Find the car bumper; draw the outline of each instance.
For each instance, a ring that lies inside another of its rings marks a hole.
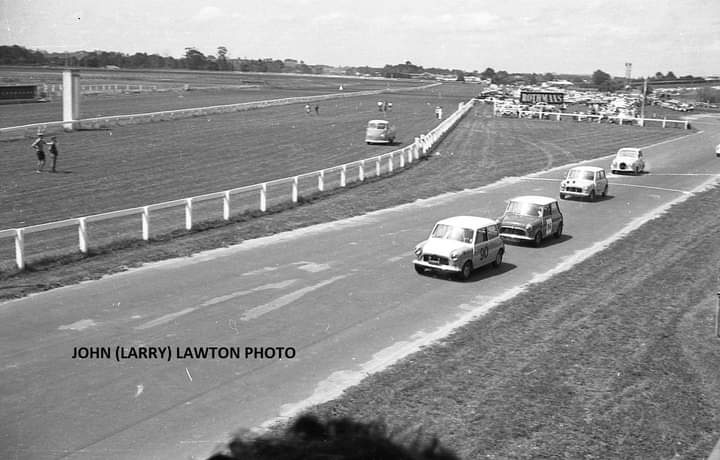
[[[566,196],[581,197],[589,197],[591,189],[590,191],[586,192],[571,191],[565,190],[561,190],[560,193]]]
[[[504,240],[511,241],[533,241],[534,239],[535,238],[525,235],[527,234],[504,233],[500,233],[500,237]]]
[[[453,273],[457,273],[461,272],[461,268],[457,266],[451,265],[439,264],[435,264],[424,261],[419,260],[415,259],[417,260],[413,260],[413,264],[417,267],[421,267],[429,270],[443,272]]]

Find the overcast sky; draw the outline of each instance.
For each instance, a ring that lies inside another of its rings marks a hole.
[[[589,74],[599,69],[617,77],[625,74],[625,62],[631,62],[633,78],[672,70],[677,75],[720,75],[720,0],[363,0],[53,0],[0,0],[0,44],[52,51],[104,50],[132,54],[136,52],[181,57],[186,47],[193,47],[207,55],[215,55],[218,46],[226,46],[230,57],[297,59],[309,64],[380,67],[409,61],[420,66],[482,71],[489,67],[510,72],[565,73]]]

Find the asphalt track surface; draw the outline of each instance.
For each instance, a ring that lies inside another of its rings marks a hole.
[[[0,459],[158,459],[203,458],[237,429],[256,427],[338,395],[343,389],[488,310],[523,289],[571,266],[622,233],[653,217],[656,212],[718,178],[720,163],[712,148],[720,141],[718,120],[702,119],[693,122],[702,132],[646,148],[648,173],[640,176],[610,176],[609,196],[596,202],[566,200],[559,202],[565,217],[564,235],[537,248],[509,244],[502,267],[479,269],[467,283],[416,274],[411,263],[413,245],[425,239],[435,221],[453,215],[499,216],[510,197],[527,194],[556,196],[565,167],[526,177],[509,179],[481,188],[442,196],[354,218],[259,239],[192,257],[157,263],[95,281],[67,287],[0,304]],[[241,359],[181,358],[187,347],[239,347]],[[245,347],[293,347],[295,356],[279,359],[245,358]],[[156,347],[166,350],[165,358],[116,359],[117,347]],[[75,347],[108,347],[110,358],[72,359]],[[609,168],[609,157],[586,163]]]

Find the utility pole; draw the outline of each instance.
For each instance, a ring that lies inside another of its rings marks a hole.
[[[644,79],[642,94],[641,105],[641,112],[640,116],[641,120],[640,122],[641,126],[644,126],[645,108],[646,101],[647,87],[647,82],[648,80],[647,75]]]

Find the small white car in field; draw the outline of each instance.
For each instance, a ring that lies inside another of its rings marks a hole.
[[[438,221],[433,228],[428,239],[415,246],[414,251],[415,258],[413,262],[415,270],[419,273],[427,271],[446,273],[456,276],[463,280],[467,280],[475,269],[488,264],[497,267],[501,265],[505,249],[503,241],[500,237],[496,220],[472,216],[456,216]]]
[[[587,198],[591,201],[595,201],[597,196],[606,197],[608,190],[608,182],[604,168],[589,166],[579,166],[570,169],[567,173],[565,179],[561,182],[559,195],[562,200],[568,197],[578,197]]]
[[[717,157],[720,157],[720,144],[718,144],[715,148],[715,152]]]
[[[503,215],[498,220],[500,227],[500,235],[504,240],[524,242],[532,242],[537,248],[541,245],[543,240],[552,236],[559,239],[562,234],[564,223],[564,219],[556,199],[542,196],[520,196],[510,200]]]
[[[612,173],[629,172],[637,175],[644,171],[645,167],[645,163],[642,150],[637,148],[620,148],[616,154],[616,156],[612,161],[610,169]]]
[[[366,130],[366,136],[365,140],[367,144],[376,143],[383,143],[390,144],[394,143],[396,135],[396,131],[395,127],[391,125],[389,121],[377,119],[377,120],[369,120]]]

